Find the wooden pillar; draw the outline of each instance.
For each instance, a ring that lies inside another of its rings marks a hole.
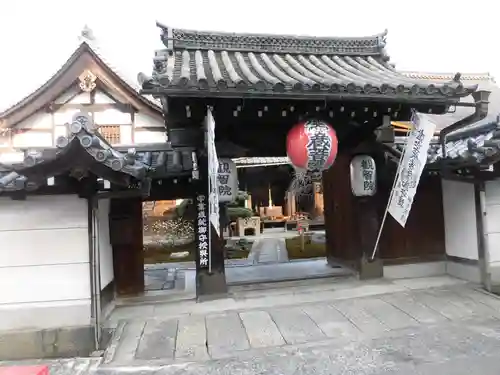
[[[144,262],[143,239],[142,214],[142,198],[130,198],[128,199],[111,199],[110,206],[109,222],[110,232],[110,239],[113,250],[113,261],[115,280],[117,293],[121,295],[138,295],[144,293]]]
[[[359,273],[360,278],[382,277],[382,264],[378,257],[373,262],[369,261],[377,235],[383,212],[383,208],[379,194],[369,197],[354,197],[350,182],[350,163],[354,153],[339,154],[333,167],[326,171],[323,176],[323,189],[325,224],[327,248],[327,259],[329,264],[343,264],[353,269]],[[365,147],[355,150],[373,156],[380,170],[380,159],[373,148]]]

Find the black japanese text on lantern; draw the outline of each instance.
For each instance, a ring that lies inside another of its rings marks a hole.
[[[230,196],[233,194],[231,185],[229,184],[231,175],[231,168],[229,162],[219,160],[218,173],[218,191],[219,197]]]
[[[197,215],[197,221],[196,225],[197,231],[197,249],[199,257],[199,267],[204,268],[208,266],[209,260],[208,261],[209,253],[209,233],[207,213],[207,200],[205,195],[199,194],[196,199]]]
[[[332,139],[330,135],[328,125],[323,122],[316,120],[310,120],[305,123],[304,127],[309,139],[306,148],[309,156],[308,161],[308,170],[312,170],[315,171],[323,169],[327,162],[331,152],[332,146]]]
[[[371,158],[366,158],[361,161],[362,174],[363,178],[363,190],[371,192],[375,189],[375,169],[374,160]]]

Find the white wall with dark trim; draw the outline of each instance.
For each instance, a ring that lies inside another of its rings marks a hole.
[[[89,253],[88,208],[87,200],[79,198],[74,195],[58,195],[56,196],[29,196],[25,201],[0,198],[0,331],[11,331],[27,329],[36,330],[53,328],[87,326],[91,325],[91,303]]]
[[[113,257],[112,245],[110,241],[109,222],[110,199],[103,199],[98,201],[98,234],[99,256],[100,278],[101,291],[114,280]]]
[[[476,223],[476,214],[474,185],[469,183],[447,180],[442,179],[442,188],[445,234],[446,254],[450,256],[470,260],[478,260],[478,237]]]

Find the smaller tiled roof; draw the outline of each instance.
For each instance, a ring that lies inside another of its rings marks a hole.
[[[32,149],[10,154],[8,158],[0,159],[0,192],[12,190],[34,189],[38,188],[38,179],[45,174],[49,177],[66,172],[73,167],[80,167],[82,163],[81,156],[92,159],[91,169],[97,166],[95,174],[99,176],[105,166],[109,172],[108,175],[125,176],[121,181],[142,181],[155,178],[163,178],[190,174],[193,168],[193,161],[192,150],[173,150],[168,144],[154,145],[148,145],[150,149],[144,149],[138,153],[134,147],[113,147],[100,135],[88,114],[81,112],[74,115],[72,123],[68,124],[69,136],[59,136],[56,142],[57,148]]]
[[[140,73],[139,79],[145,91],[192,96],[208,95],[221,96],[239,96],[245,93],[254,96],[291,96],[298,93],[315,96],[337,96],[348,93],[354,95],[370,97],[381,95],[397,98],[402,97],[449,98],[465,96],[476,90],[474,85],[467,86],[452,77],[449,82],[424,80],[410,77],[399,72],[390,64],[384,48],[386,43],[386,32],[374,36],[355,38],[328,38],[278,35],[242,34],[174,29],[158,24],[162,32],[162,39],[166,48],[156,53],[152,77]]]

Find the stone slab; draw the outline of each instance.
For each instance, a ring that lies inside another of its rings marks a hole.
[[[244,327],[237,313],[232,312],[229,313],[206,316],[207,341],[207,345],[210,356],[214,358],[224,357],[232,354],[236,351],[245,350],[249,349],[250,347]]]
[[[485,331],[499,331],[500,323],[489,321],[475,322],[467,325],[446,321],[438,326],[421,325],[416,329],[395,331],[393,336],[374,339],[366,339],[356,342],[345,342],[332,340],[320,343],[288,346],[249,352],[242,352],[232,358],[215,361],[188,363],[149,369],[145,368],[126,369],[129,374],[154,375],[197,375],[201,374],[212,375],[230,374],[251,375],[257,374],[334,375],[360,374],[381,375],[468,375],[472,374],[495,375],[499,374],[500,364],[498,357],[500,350],[500,339],[483,335]],[[125,373],[121,369],[99,370],[96,375],[112,375]]]
[[[285,344],[285,341],[276,325],[267,311],[249,311],[240,313],[240,317],[242,321],[246,331],[251,347],[256,348],[275,346],[279,346]]]
[[[308,315],[302,311],[300,307],[294,307],[290,308],[273,309],[269,311],[271,316],[276,324],[286,342],[290,344],[294,344],[323,339],[327,337]]]
[[[133,361],[135,357],[146,323],[146,321],[129,321],[126,322],[121,336],[120,341],[115,350],[114,356],[112,359],[113,361],[122,362],[126,362]]]
[[[455,305],[450,302],[446,293],[435,293],[428,291],[418,291],[413,294],[413,298],[417,301],[421,303],[426,305],[432,309],[438,312],[447,318],[451,320],[463,319],[469,317],[472,313],[469,311],[462,310]]]
[[[420,323],[415,319],[401,310],[388,303],[387,303],[380,299],[376,298],[364,298],[359,300],[359,304],[364,310],[369,312],[391,330],[397,329],[401,329],[418,325]]]
[[[187,316],[179,319],[175,353],[175,357],[178,359],[195,360],[204,360],[209,359],[207,348],[207,341],[205,320],[205,316]]]
[[[327,337],[334,338],[354,338],[359,336],[360,332],[358,328],[353,325],[350,321],[335,308],[328,304],[315,304],[302,307],[302,310],[314,321]]]
[[[173,320],[161,321],[157,321],[151,320],[147,322],[145,327],[136,352],[135,358],[148,360],[163,359],[173,359],[174,357],[176,334],[177,336],[178,320],[172,319]]]
[[[359,304],[357,300],[347,300],[343,301],[338,301],[332,305],[336,308],[351,322],[363,333],[369,335],[379,335],[389,330],[389,327],[385,326],[381,321],[364,309],[362,304]]]
[[[401,310],[411,316],[419,322],[425,324],[434,324],[448,320],[445,316],[423,304],[417,302],[410,294],[406,293],[395,293],[382,296],[380,298]]]

